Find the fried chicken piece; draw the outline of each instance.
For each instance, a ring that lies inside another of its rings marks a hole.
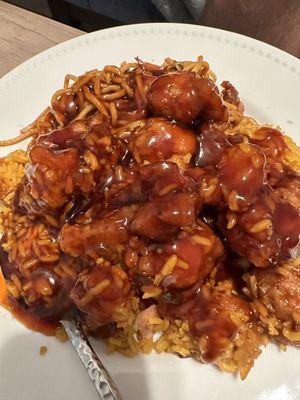
[[[174,155],[185,156],[188,154],[192,156],[196,150],[196,138],[193,132],[180,126],[161,118],[152,118],[147,121],[146,125],[142,127],[134,142],[134,148],[133,153],[135,158],[138,163],[142,163],[146,161],[152,162],[166,160],[170,158]]]
[[[162,316],[168,316],[176,319],[187,320],[192,338],[194,347],[191,351],[195,358],[203,362],[214,363],[226,372],[239,372],[242,379],[246,377],[254,362],[261,352],[260,346],[265,344],[255,320],[249,304],[236,294],[231,282],[226,281],[219,281],[216,286],[212,286],[208,283],[204,284],[197,284],[193,287],[176,294],[165,302],[161,301],[158,307],[159,314]]]
[[[113,171],[109,171],[107,176],[103,175],[100,180],[100,184],[105,190],[105,198],[108,205],[114,207],[120,207],[135,203],[144,203],[156,196],[162,196],[170,192],[185,191],[192,192],[196,192],[195,183],[188,177],[184,175],[176,163],[167,161],[155,162],[150,164],[146,164],[138,168],[132,165],[128,167],[120,166]]]
[[[256,267],[268,267],[290,257],[296,257],[299,253],[300,223],[300,209],[299,205],[300,181],[296,176],[283,181],[281,186],[272,191],[268,191],[260,195],[258,201],[246,211],[235,215],[236,221],[234,227],[225,228],[226,222],[221,216],[221,225],[230,248],[242,256],[246,256]]]
[[[276,129],[268,127],[261,127],[254,132],[250,138],[251,143],[255,144],[260,147],[264,154],[266,158],[266,172],[268,180],[268,183],[272,186],[276,185],[286,174],[287,170],[286,166],[282,163],[282,158],[285,153],[287,146],[285,142],[284,137],[280,131]]]
[[[129,272],[130,276],[142,274],[152,279],[154,283],[165,291],[172,289],[180,289],[189,287],[198,282],[202,282],[213,268],[216,264],[218,259],[223,255],[223,247],[221,242],[206,224],[199,220],[190,226],[180,230],[178,234],[158,246],[145,246],[136,257],[134,265],[132,265],[130,257],[124,259],[129,261],[128,267],[132,269]]]
[[[225,207],[225,203],[223,193],[222,193],[218,176],[214,167],[207,166],[209,167],[203,168],[195,167],[187,169],[186,175],[193,179],[197,186],[197,191],[200,198],[204,205],[206,204],[216,206],[222,209]]]
[[[137,209],[137,206],[127,206],[103,215],[91,223],[85,224],[73,224],[75,225],[66,224],[62,229],[60,235],[60,244],[63,251],[76,257],[92,254],[95,252],[98,256],[102,255],[109,256],[109,254],[115,252],[115,247],[118,245],[127,243],[129,239],[129,227],[133,219]]]
[[[197,131],[197,144],[198,142],[197,151],[194,159],[194,163],[196,167],[201,167],[216,166],[226,154],[227,150],[231,146],[222,128],[214,124],[207,124],[200,126]]]
[[[179,191],[188,190],[194,191],[195,187],[192,182],[180,169],[176,163],[168,161],[163,161],[161,162],[156,162],[149,164],[143,165],[140,170],[141,175],[141,179],[147,183],[151,188],[151,194],[155,196],[165,194],[173,190]]]
[[[265,171],[264,173],[265,157],[261,150],[255,146],[248,144],[239,144],[228,149],[226,155],[221,160],[217,166],[220,183],[223,194],[228,203],[228,207],[233,211],[237,211],[250,205],[255,199],[255,197],[262,188],[265,182]]]
[[[69,260],[63,259],[54,263],[41,262],[38,258],[33,259],[31,270],[27,270],[26,277],[22,272],[22,265],[17,265],[17,263],[9,261],[7,254],[1,248],[0,252],[1,268],[6,281],[7,287],[10,294],[9,302],[17,309],[21,309],[25,313],[29,311],[34,317],[43,320],[48,319],[54,322],[59,320],[65,312],[72,308],[72,303],[69,297],[70,292],[75,283],[77,275],[80,266]],[[57,274],[57,270],[63,268],[67,269],[70,273],[63,276]]]
[[[272,223],[273,213],[264,201],[264,195],[260,200],[243,213],[235,214],[236,222],[233,227],[229,226],[230,229],[226,228],[226,224],[231,223],[221,216],[221,225],[224,231],[224,234],[228,242],[229,247],[239,255],[247,257],[252,263],[258,267],[266,267],[271,265],[280,255],[281,245],[276,235],[273,234]]]
[[[289,176],[291,177],[287,177],[278,184],[275,188],[276,197],[278,197],[282,202],[286,204],[290,204],[292,207],[299,211],[300,211],[300,178],[297,176]]]
[[[256,269],[245,277],[248,286],[249,292],[252,298],[262,324],[268,331],[270,335],[281,341],[295,345],[300,345],[300,258],[286,262],[277,268],[260,269]]]
[[[195,73],[191,72],[182,72],[178,73],[172,73],[163,75],[154,80],[149,89],[147,96],[149,102],[149,106],[155,115],[167,117],[189,125],[194,121],[200,118],[205,120],[224,121],[227,119],[227,112],[226,108],[223,104],[217,88],[210,79],[197,77]]]
[[[135,216],[129,229],[136,234],[150,239],[154,239],[160,241],[164,241],[169,240],[170,236],[176,232],[181,227],[190,225],[194,222],[201,207],[201,203],[196,195],[192,193],[170,193],[164,196],[161,196],[150,201],[140,207]]]
[[[54,209],[58,208],[64,205],[76,189],[86,193],[90,192],[94,186],[93,176],[92,172],[85,173],[81,172],[82,163],[81,163],[79,151],[74,148],[66,150],[53,151],[41,145],[32,147],[29,154],[30,164],[27,169],[27,176],[31,186],[30,192],[31,196],[41,204]]]
[[[208,338],[203,345],[202,354],[203,361],[208,362],[216,361],[224,352],[230,341],[237,332],[240,326],[250,319],[251,311],[247,303],[238,296],[233,294],[228,294],[212,290],[210,291],[203,287],[201,293],[196,297],[196,301],[188,316],[189,323],[192,334],[196,337],[206,337]]]
[[[216,266],[218,260],[223,254],[223,245],[217,236],[210,230],[206,224],[198,220],[198,223],[192,225],[190,230],[183,231],[179,234],[178,239],[174,241],[174,243],[166,247],[166,252],[170,254],[173,252],[177,257],[177,263],[171,274],[166,276],[162,281],[162,286],[166,288],[184,288],[193,285],[194,283],[203,281],[208,275],[211,270]],[[164,271],[160,270],[161,275]]]
[[[32,147],[29,153],[30,162],[27,171],[28,182],[24,182],[25,186],[30,185],[29,193],[41,209],[49,208],[56,209],[62,207],[75,192],[77,198],[81,194],[90,194],[94,189],[97,183],[107,176],[107,171],[117,164],[123,143],[118,146],[110,131],[110,123],[106,117],[95,115],[85,121],[81,120],[75,121],[64,128],[55,130],[38,138],[37,144]],[[27,209],[32,208],[29,202],[19,196],[19,200]],[[25,196],[28,191],[22,190]]]
[[[111,134],[111,128],[109,119],[104,115],[96,113],[85,120],[75,120],[63,128],[54,130],[49,133],[42,135],[38,138],[37,142],[53,150],[74,148],[83,150],[83,155],[88,167],[89,167],[93,170],[97,170],[101,168],[99,161],[101,158],[102,165],[105,160],[105,164],[111,166],[115,165],[119,157],[122,143],[117,143],[115,139]]]

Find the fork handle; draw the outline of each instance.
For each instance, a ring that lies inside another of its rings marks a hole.
[[[101,400],[123,400],[123,399],[113,380],[95,352],[90,342],[77,322],[73,319],[68,319],[60,321],[65,329],[73,346],[75,349],[81,361],[85,367],[92,382],[99,395]]]

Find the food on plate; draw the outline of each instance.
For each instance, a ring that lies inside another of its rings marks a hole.
[[[18,150],[0,160],[1,228],[2,232],[0,258],[3,276],[0,293],[2,303],[29,327],[54,335],[61,317],[75,309],[86,330],[91,334],[105,339],[109,350],[132,356],[138,353],[169,352],[214,364],[228,372],[239,372],[244,379],[268,340],[275,340],[282,345],[300,343],[300,270],[299,247],[300,225],[300,149],[277,128],[260,124],[244,114],[244,106],[235,87],[228,80],[217,86],[215,76],[201,56],[195,61],[175,61],[167,58],[161,66],[139,60],[88,72],[80,76],[66,75],[63,88],[53,95],[50,106],[15,138],[0,142],[3,147],[31,137],[26,151]]]

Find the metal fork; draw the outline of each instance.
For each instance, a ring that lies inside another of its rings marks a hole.
[[[79,322],[73,318],[61,320],[61,323],[65,329],[73,346],[86,369],[90,378],[91,379],[98,394],[101,400],[124,400],[120,393],[113,380],[92,347]]]

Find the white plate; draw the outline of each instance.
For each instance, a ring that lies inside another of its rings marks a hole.
[[[68,73],[79,74],[96,67],[100,68],[106,64],[118,64],[124,60],[130,60],[137,56],[149,61],[161,62],[167,56],[177,59],[193,59],[198,55],[203,54],[217,74],[219,83],[226,78],[237,86],[246,105],[246,111],[261,121],[279,125],[299,143],[300,115],[299,103],[300,83],[300,61],[277,49],[252,39],[225,31],[190,25],[168,24],[147,24],[121,27],[96,32],[68,41],[40,54],[16,68],[0,80],[0,126],[1,138],[12,136],[23,126],[32,121],[41,110],[48,105],[53,92],[62,86],[64,75]],[[298,350],[291,348],[285,353],[279,352],[275,346],[270,346],[264,351],[245,382],[221,372],[212,366],[201,365],[190,359],[180,359],[173,355],[153,355],[127,359],[117,355],[107,356],[102,346],[98,342],[97,347],[126,400],[186,400],[190,399],[225,400],[294,400],[300,398],[300,359]],[[62,345],[55,340],[27,330],[16,321],[4,310],[0,310],[0,400],[89,400],[96,399],[97,395],[77,357],[69,344]],[[41,358],[38,351],[41,345],[48,346],[48,353]],[[8,149],[1,149],[2,155]]]

